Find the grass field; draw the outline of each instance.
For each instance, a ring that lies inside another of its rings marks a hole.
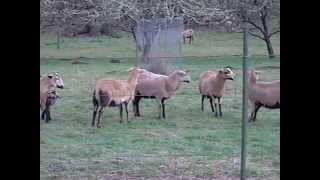
[[[56,38],[52,35],[41,36],[40,45],[41,50],[40,55],[41,58],[71,58],[84,57],[95,58],[118,57],[136,57],[136,49],[131,34],[126,34],[120,39],[104,37],[70,38],[62,38],[61,49],[56,49]],[[201,31],[195,33],[195,39],[194,44],[190,45],[187,44],[182,47],[183,56],[191,56],[234,55],[238,55],[242,53],[242,33],[236,33],[232,34],[226,33],[222,33]],[[255,38],[250,38],[250,51],[254,55],[267,55],[266,46],[262,40]],[[272,40],[275,53],[280,55],[280,35],[273,35]]]
[[[119,124],[119,112],[117,108],[107,108],[102,118],[102,128],[98,129],[90,127],[92,112],[91,94],[94,80],[101,77],[113,79],[125,79],[127,75],[126,69],[134,65],[135,58],[123,58],[120,64],[110,63],[106,57],[131,57],[134,50],[127,39],[106,39],[96,38],[66,39],[60,50],[56,50],[51,37],[43,37],[40,43],[41,53],[40,69],[42,74],[52,71],[62,72],[65,83],[65,89],[58,92],[63,97],[53,108],[52,112],[53,120],[48,123],[40,122],[40,179],[111,179],[115,176],[119,179],[139,179],[155,177],[159,179],[173,179],[173,177],[198,178],[208,177],[218,179],[239,177],[240,161],[241,115],[241,58],[225,54],[241,53],[241,36],[237,35],[216,35],[212,38],[220,41],[220,50],[212,51],[207,49],[203,50],[195,44],[185,47],[193,50],[194,55],[224,55],[219,57],[184,58],[183,67],[192,70],[192,82],[181,87],[174,98],[167,101],[167,120],[157,120],[157,104],[151,100],[141,100],[141,107],[142,117],[134,118],[131,110],[129,116],[131,123]],[[261,109],[256,123],[250,125],[248,129],[248,173],[249,179],[280,179],[280,110],[272,110]],[[203,70],[220,68],[227,65],[232,66],[237,74],[235,81],[226,83],[226,94],[223,100],[223,117],[218,119],[211,113],[207,102],[204,113],[200,109],[200,96],[197,90],[198,76]],[[271,60],[261,56],[253,56],[250,61],[250,65],[262,71],[261,77],[265,80],[280,79],[280,62],[279,58]],[[258,50],[254,54],[264,54],[264,47],[257,41],[252,41],[251,45]],[[72,64],[70,60],[78,57],[91,57],[81,59],[88,64]]]

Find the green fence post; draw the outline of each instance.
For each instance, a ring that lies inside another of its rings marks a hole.
[[[246,152],[247,136],[247,132],[248,112],[248,108],[247,110],[248,104],[248,98],[247,85],[248,79],[247,75],[248,75],[247,71],[248,49],[248,32],[246,19],[247,17],[247,12],[244,11],[243,31],[243,68],[242,66],[243,72],[243,90],[242,109],[242,121],[241,150],[241,161],[240,178],[241,180],[245,180],[246,178]]]

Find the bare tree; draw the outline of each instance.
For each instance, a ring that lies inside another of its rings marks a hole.
[[[101,24],[106,23],[108,28],[115,25],[124,31],[131,32],[139,50],[141,51],[148,50],[147,46],[142,48],[142,44],[137,41],[135,35],[135,29],[141,20],[151,21],[158,18],[167,18],[169,21],[178,16],[182,16],[200,25],[208,24],[221,25],[225,25],[229,27],[240,27],[243,18],[240,9],[245,9],[251,11],[246,21],[251,25],[250,34],[264,41],[267,45],[268,53],[271,58],[275,56],[271,41],[272,36],[280,32],[280,28],[270,28],[271,22],[274,18],[279,18],[280,4],[280,0],[146,0],[57,0],[40,0],[41,7],[40,12],[40,29],[42,30],[52,26],[59,30],[58,32],[69,30],[73,33],[72,28],[82,28],[82,31],[89,31],[88,28]],[[144,54],[148,54],[146,51]]]
[[[252,14],[248,17],[246,22],[250,24],[252,27],[249,32],[252,36],[256,37],[262,40],[266,43],[268,54],[270,58],[274,58],[276,56],[275,55],[272,44],[271,39],[272,36],[278,33],[280,33],[280,23],[278,23],[278,27],[272,29],[272,25],[277,23],[271,22],[275,19],[278,19],[280,21],[279,13],[280,11],[280,0],[256,0],[252,3],[257,6],[261,6],[262,7],[260,11],[258,13]]]

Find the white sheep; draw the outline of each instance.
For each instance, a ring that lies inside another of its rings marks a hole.
[[[142,97],[143,98],[147,98],[156,99],[156,100],[159,105],[159,118],[164,117],[162,118],[166,118],[165,111],[165,106],[164,101],[172,97],[178,89],[181,83],[184,82],[190,83],[191,79],[191,78],[189,74],[190,70],[182,71],[184,70],[176,70],[167,76],[163,76],[157,77],[159,75],[152,75],[156,77],[157,78],[150,78],[150,75],[147,80],[142,80],[137,84],[134,101],[133,100],[134,111],[134,115],[136,116],[140,116],[139,107],[139,103]]]
[[[253,69],[249,71],[248,94],[249,99],[252,105],[252,109],[250,119],[249,117],[249,122],[253,122],[257,120],[256,119],[257,113],[261,106],[270,109],[279,109],[280,107],[280,80],[277,80],[269,82],[259,81],[258,78],[258,72]]]
[[[229,67],[224,68],[217,71],[206,71],[202,73],[201,74],[199,80],[199,89],[200,93],[202,96],[201,106],[201,110],[204,111],[204,99],[206,96],[209,100],[212,112],[214,112],[214,107],[213,109],[212,101],[214,101],[214,105],[216,110],[215,114],[216,118],[218,115],[217,104],[215,100],[216,98],[218,99],[219,109],[219,115],[222,116],[221,104],[220,100],[224,94],[225,88],[224,89],[226,80],[234,80],[235,75]]]
[[[93,93],[93,102],[94,108],[92,122],[92,126],[94,126],[97,112],[98,112],[97,123],[97,128],[101,128],[100,123],[101,116],[105,107],[114,107],[118,106],[120,111],[120,123],[122,123],[122,110],[123,112],[122,104],[124,104],[126,112],[127,122],[129,122],[128,117],[128,113],[127,106],[129,102],[133,100],[138,77],[142,72],[142,70],[138,68],[129,68],[129,76],[127,80],[113,80],[101,79],[96,81]]]

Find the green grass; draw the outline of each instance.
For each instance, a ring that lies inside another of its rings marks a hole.
[[[52,35],[46,35],[40,36],[40,46],[41,50],[40,55],[41,58],[71,58],[84,57],[95,58],[118,57],[136,57],[136,48],[132,36],[129,34],[124,34],[122,38],[109,38],[105,36],[89,38],[62,38],[61,49],[56,49],[56,37]],[[193,44],[186,44],[182,46],[182,50],[183,56],[208,56],[229,55],[242,54],[242,33],[222,33],[201,31],[197,31],[195,34],[195,40]],[[250,51],[254,55],[267,55],[266,46],[262,40],[252,37],[249,40]],[[272,37],[273,48],[276,54],[280,54],[280,35],[276,35]]]
[[[131,123],[119,123],[119,110],[115,108],[107,108],[102,116],[101,129],[90,127],[92,112],[91,94],[94,80],[101,77],[113,79],[127,79],[127,74],[126,70],[135,64],[135,58],[123,58],[120,64],[111,63],[105,58],[110,56],[109,52],[116,56],[121,56],[121,48],[128,47],[128,51],[123,56],[131,56],[130,45],[123,43],[127,39],[110,39],[117,47],[105,46],[104,41],[98,41],[99,38],[70,39],[69,45],[64,44],[60,50],[55,50],[54,45],[42,46],[45,41],[41,41],[41,54],[40,69],[42,74],[52,71],[62,72],[65,83],[65,89],[58,91],[62,98],[52,109],[53,120],[48,123],[40,122],[40,179],[95,179],[116,176],[121,177],[124,173],[128,176],[135,178],[159,176],[163,178],[174,174],[192,177],[239,177],[240,161],[241,125],[241,102],[242,98],[241,79],[241,58],[233,56],[184,58],[183,67],[192,70],[192,83],[181,87],[173,98],[167,101],[167,120],[157,120],[157,104],[152,100],[141,100],[141,107],[142,118],[133,117],[130,104],[129,110]],[[280,179],[280,110],[268,110],[263,108],[259,111],[257,122],[248,127],[248,175],[253,179]],[[205,105],[205,112],[200,111],[200,96],[197,90],[198,77],[202,71],[219,68],[227,65],[233,66],[237,75],[234,81],[226,83],[226,93],[222,101],[223,117],[218,119],[210,111],[208,101]],[[262,56],[253,56],[250,61],[250,65],[262,71],[261,78],[265,80],[280,79],[280,69],[273,67],[279,67],[281,62],[278,58],[270,60]],[[232,53],[241,49],[240,36],[234,35],[230,40],[231,34],[211,37],[221,44],[221,49],[229,49]],[[73,58],[82,56],[91,58],[82,58],[89,64],[79,64],[75,65],[64,58]],[[227,45],[236,38],[234,47]],[[92,54],[88,53],[88,47],[92,47]],[[196,49],[202,50],[196,46],[193,50],[195,54]],[[260,48],[256,44],[254,48]],[[223,42],[223,38],[228,42]],[[228,50],[223,50],[227,54]]]

